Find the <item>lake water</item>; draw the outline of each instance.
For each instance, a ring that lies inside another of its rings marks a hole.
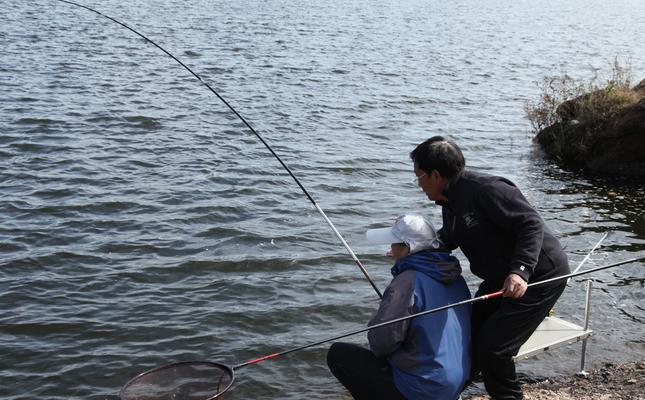
[[[313,206],[265,148],[215,96],[166,55],[122,27],[88,11],[52,0],[0,0],[0,397],[7,399],[116,399],[121,385],[139,372],[158,365],[185,360],[210,360],[233,364],[363,327],[377,306],[377,296]],[[645,77],[645,1],[628,1],[326,1],[149,1],[85,0],[87,4],[140,30],[195,70],[257,128],[323,208],[383,290],[390,278],[385,249],[365,243],[364,230],[387,225],[401,211],[421,211],[439,222],[439,211],[414,184],[408,153],[419,142],[435,134],[449,135],[462,145],[469,167],[508,177],[520,187],[562,241],[574,267],[607,230],[613,232],[585,267],[599,266],[645,253],[645,189],[642,183],[590,178],[554,166],[533,145],[522,105],[538,96],[536,81],[564,71],[580,79],[608,75],[614,55],[631,59],[635,82]],[[588,345],[588,364],[645,358],[642,265],[634,264],[594,274],[592,326],[596,333]],[[325,367],[325,345],[242,369],[227,399],[332,399],[346,396]],[[520,370],[534,376],[576,373],[580,348],[577,344],[520,364]],[[581,324],[584,284],[573,281],[555,309],[558,316]],[[464,273],[473,290],[478,279],[468,272]],[[350,340],[365,344],[363,333]]]

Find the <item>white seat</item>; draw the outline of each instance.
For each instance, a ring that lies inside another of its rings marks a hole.
[[[532,356],[551,349],[575,343],[588,337],[592,334],[592,330],[588,329],[586,330],[582,327],[572,323],[556,317],[548,316],[540,325],[527,341],[520,349],[514,360],[526,359]]]

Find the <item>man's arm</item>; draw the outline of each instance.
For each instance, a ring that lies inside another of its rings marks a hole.
[[[512,254],[509,275],[504,284],[505,295],[511,297],[520,297],[524,293],[525,287],[536,266],[542,245],[544,229],[544,222],[535,209],[534,210],[516,186],[505,180],[498,180],[487,185],[477,199],[482,212],[495,223],[503,228],[511,231],[515,238],[515,247]]]

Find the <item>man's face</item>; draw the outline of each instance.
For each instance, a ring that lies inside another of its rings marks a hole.
[[[418,184],[430,200],[437,201],[443,198],[442,192],[443,188],[442,181],[440,175],[437,170],[432,170],[431,172],[427,173],[419,168],[415,162],[414,168],[414,172],[417,177]]]

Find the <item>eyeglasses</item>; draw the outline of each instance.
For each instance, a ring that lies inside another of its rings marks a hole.
[[[419,185],[421,179],[427,176],[426,172],[419,176],[416,176],[412,182],[413,183]]]

